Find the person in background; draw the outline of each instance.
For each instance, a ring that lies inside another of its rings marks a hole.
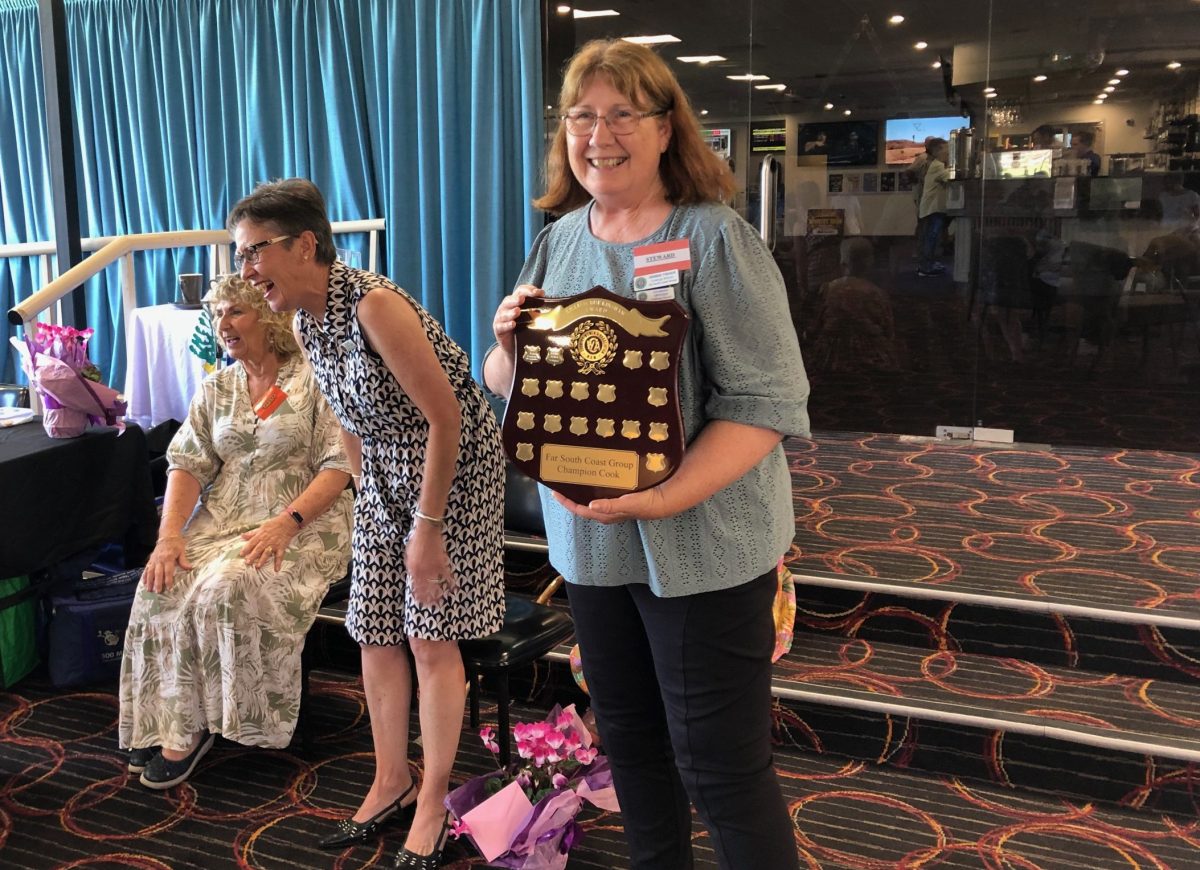
[[[903,367],[903,356],[896,335],[892,306],[885,291],[871,281],[869,275],[873,260],[873,247],[866,238],[851,238],[844,243],[841,258],[845,275],[822,286],[815,321],[810,332],[815,336],[808,362],[813,371],[835,372],[898,371]]]
[[[948,142],[936,136],[927,146],[930,156],[923,181],[919,217],[923,224],[919,250],[917,275],[921,277],[932,277],[944,272],[945,268],[936,258],[936,251],[946,223],[947,195],[950,178],[950,173],[946,164],[948,159]]]
[[[1034,129],[1030,135],[1030,139],[1029,148],[1040,150],[1049,149],[1054,150],[1059,148],[1053,128],[1047,124],[1043,124]]]
[[[1175,171],[1167,173],[1163,178],[1163,188],[1158,197],[1162,212],[1161,222],[1164,228],[1171,231],[1179,230],[1186,231],[1190,228],[1194,229],[1200,218],[1200,193],[1183,186],[1183,173]]]
[[[1093,149],[1095,141],[1095,133],[1088,131],[1081,131],[1072,136],[1072,156],[1076,159],[1088,161],[1088,175],[1094,177],[1098,175],[1101,167],[1101,158]]]
[[[468,357],[421,306],[387,278],[345,266],[336,256],[323,196],[310,180],[289,179],[262,184],[234,206],[226,223],[236,243],[240,274],[260,291],[273,311],[297,310],[296,330],[324,395],[343,426],[347,453],[357,482],[353,543],[353,578],[345,628],[359,645],[376,762],[374,781],[358,809],[319,843],[323,848],[339,848],[370,840],[385,821],[412,818],[405,844],[396,857],[395,867],[438,867],[449,824],[444,804],[462,725],[466,679],[458,640],[487,636],[503,625],[503,540],[504,458],[496,417],[471,375]],[[408,761],[412,655],[421,689],[420,716],[424,771],[418,795]]]
[[[287,747],[295,727],[300,698],[300,658],[305,638],[330,583],[345,575],[350,553],[350,475],[337,424],[294,340],[290,315],[272,313],[258,291],[234,275],[218,280],[207,297],[217,338],[234,363],[205,379],[168,450],[169,470],[157,543],[146,565],[129,620],[120,677],[119,743],[130,748],[128,766],[148,788],[167,789],[187,779],[218,735],[249,746]]]
[[[508,397],[515,367],[514,327],[521,305],[529,298],[570,296],[600,285],[631,298],[635,259],[644,245],[687,239],[690,262],[670,292],[692,320],[678,370],[686,450],[677,474],[652,489],[581,505],[541,487],[552,564],[564,575],[600,734],[612,766],[633,868],[691,868],[691,802],[709,832],[720,868],[790,870],[799,866],[795,837],[772,762],[770,710],[776,565],[793,540],[795,523],[783,436],[808,434],[808,384],[780,272],[756,232],[723,202],[735,188],[726,166],[705,147],[692,107],[667,64],[651,50],[628,42],[597,40],[584,45],[569,63],[559,98],[560,122],[547,157],[547,192],[535,204],[561,218],[541,232],[513,291],[500,303],[492,326],[498,343],[484,360],[485,381],[494,392]]]
[[[937,137],[929,136],[924,139],[924,150],[914,158],[911,164],[903,171],[912,187],[913,200],[915,209],[918,216],[914,236],[919,246],[922,235],[923,222],[919,215],[925,173],[931,158],[930,147]]]

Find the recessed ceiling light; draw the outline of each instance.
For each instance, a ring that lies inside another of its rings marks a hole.
[[[1104,104],[1104,100],[1097,99],[1093,101],[1094,106],[1095,105],[1102,105]]]
[[[1119,77],[1125,76],[1129,74],[1129,70],[1123,68],[1117,70],[1114,74]]]
[[[621,14],[617,11],[612,9],[592,10],[583,10],[576,7],[573,11],[573,17],[577,19],[581,19],[618,16]]]
[[[623,37],[622,40],[637,44],[647,45],[671,43],[677,43],[682,41],[678,38],[669,34],[659,34],[659,35]]]
[[[1174,70],[1181,68],[1182,64],[1177,61],[1172,61],[1167,64],[1167,68]]]
[[[888,24],[897,25],[902,24],[905,19],[904,15],[897,14],[891,15],[888,20]]]
[[[1118,85],[1121,83],[1120,79],[1115,78],[1108,80],[1107,85]]]
[[[824,109],[827,110],[831,110],[834,108],[834,104],[830,102],[826,102],[824,105]]]
[[[699,113],[701,116],[705,116],[709,114],[709,110],[705,109],[701,109]]]
[[[572,12],[572,7],[568,5],[558,5],[556,8],[557,13],[561,15],[565,15]]]
[[[783,91],[787,88],[785,84],[767,84],[763,85],[754,85],[755,89],[762,90],[768,90]]]
[[[993,92],[996,90],[995,87],[991,86],[985,86],[983,89],[984,93]]]
[[[848,116],[852,114],[852,110],[850,109],[846,109],[843,111],[843,115]]]
[[[747,74],[735,75],[727,75],[726,78],[735,81],[767,81],[770,77],[766,75],[752,74]]]
[[[1043,74],[1039,74],[1033,78],[1033,82],[1042,82],[1046,81],[1048,77]]]
[[[990,92],[985,92],[984,95],[985,99],[990,99],[994,98],[998,96],[994,90]]]
[[[715,55],[679,56],[678,55],[677,60],[686,63],[695,63],[703,65],[713,62],[720,62],[726,60],[725,56]]]
[[[931,65],[933,69],[940,69],[942,65],[942,64],[940,60],[932,63],[932,65]]]
[[[1107,93],[1100,93],[1095,96],[1099,100],[1105,100],[1109,97]]]
[[[1112,86],[1108,86],[1103,89],[1105,93],[1109,93],[1110,94],[1114,92],[1115,92],[1116,88]]]
[[[923,50],[928,47],[928,43],[924,41],[919,41],[914,44],[914,48],[917,50]]]

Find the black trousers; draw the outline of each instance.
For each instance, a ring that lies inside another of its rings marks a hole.
[[[733,589],[674,598],[658,598],[644,585],[601,588],[566,584],[583,663],[604,750],[610,759],[634,869],[674,870],[692,867],[690,800],[709,832],[720,867],[731,870],[793,870],[798,867],[795,832],[772,765],[770,680],[774,630],[771,607],[777,584],[774,570]]]

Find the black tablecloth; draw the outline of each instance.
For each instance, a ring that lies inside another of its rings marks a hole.
[[[136,426],[129,426],[120,436],[115,429],[94,428],[73,439],[50,439],[36,421],[0,430],[0,578],[31,574],[47,569],[87,549],[111,541],[124,543],[128,559],[139,560],[153,547],[157,526],[145,433]]]

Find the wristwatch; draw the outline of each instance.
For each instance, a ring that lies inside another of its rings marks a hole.
[[[296,523],[298,527],[303,527],[304,523],[304,518],[296,509],[288,509],[287,513]]]

